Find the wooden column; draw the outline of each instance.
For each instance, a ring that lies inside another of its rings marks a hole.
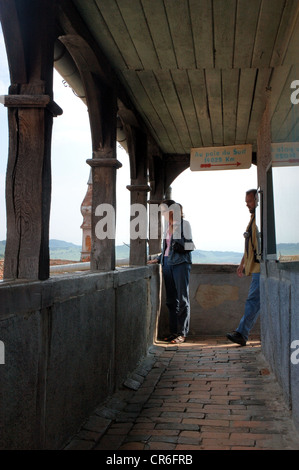
[[[91,257],[90,261],[92,270],[115,270],[115,233],[111,234],[111,221],[115,227],[116,209],[116,170],[122,166],[116,158],[117,102],[117,98],[115,90],[92,75],[90,75],[85,72],[82,76],[86,87],[86,93],[89,115],[92,139],[93,152],[92,159],[86,160],[92,169],[92,181],[93,185],[92,194],[92,206],[91,225],[92,229],[91,250]],[[97,228],[103,218],[108,218],[108,222],[106,238],[103,239],[99,234]],[[110,220],[114,216],[114,222]]]
[[[122,164],[114,158],[108,158],[98,157],[95,152],[92,159],[86,160],[92,169],[92,179],[93,183],[92,204],[91,229],[92,236],[91,253],[90,261],[91,263],[91,270],[111,270],[115,269],[115,231],[112,235],[111,230],[115,230],[116,216],[116,171]],[[107,220],[108,224],[105,238],[102,238],[99,232],[103,232],[101,223],[101,219]],[[97,230],[97,223],[101,228]]]
[[[115,227],[116,207],[116,170],[122,166],[120,162],[116,159],[116,139],[117,117],[117,99],[115,91],[111,89],[99,81],[88,80],[89,86],[86,91],[92,137],[93,153],[92,159],[86,160],[92,169],[92,213],[91,217],[92,235],[91,258],[91,270],[115,270],[115,233],[111,235],[111,217],[114,216],[114,225]],[[101,219],[108,218],[107,236],[104,238],[98,235],[97,226],[101,225]]]
[[[45,279],[49,277],[49,224],[51,189],[51,169],[50,158],[53,115],[61,114],[61,110],[52,100],[54,34],[55,28],[56,1],[50,0],[0,0],[0,16],[6,45],[11,81],[8,96],[1,98],[4,105],[8,107],[9,139],[9,150],[6,183],[7,235],[4,272],[4,279]]]
[[[153,255],[161,252],[162,233],[161,214],[159,213],[157,214],[158,220],[152,220],[151,213],[155,214],[156,211],[153,208],[154,205],[159,206],[164,196],[165,191],[164,184],[164,169],[162,160],[160,156],[156,155],[150,155],[150,163],[149,167],[150,171],[150,182],[151,190],[149,202],[149,209],[150,213],[149,224],[149,255]],[[151,224],[156,223],[158,226],[158,233],[156,239],[156,230],[152,230]],[[154,237],[152,236],[154,233]]]
[[[146,214],[146,220],[143,219],[147,229],[147,192],[151,191],[147,181],[147,136],[137,128],[127,125],[123,126],[127,136],[128,150],[130,161],[131,184],[126,187],[130,190],[131,197],[130,201],[132,209],[134,204],[139,204],[143,206],[144,210],[143,214]],[[135,238],[132,233],[132,228],[131,226],[130,243],[130,256],[129,261],[131,265],[141,266],[146,264],[147,260],[147,235]],[[131,220],[136,216],[132,215]]]
[[[257,162],[258,184],[262,192],[259,204],[262,217],[262,221],[256,222],[258,223],[262,238],[261,242],[263,250],[263,259],[266,260],[267,254],[276,252],[276,246],[274,222],[273,189],[272,174],[271,170],[267,171],[272,161],[271,148],[271,130],[270,107],[271,92],[267,90],[267,103],[258,132],[257,139]]]
[[[131,228],[130,241],[130,254],[129,261],[130,265],[135,266],[145,265],[147,261],[147,238],[141,237],[135,238],[132,234],[132,230]],[[126,186],[128,190],[129,188],[131,195],[131,208],[135,204],[142,205],[145,209],[145,213],[147,210],[147,192],[150,191],[150,187],[146,184],[142,185],[141,183],[140,185],[136,184]],[[131,219],[135,217],[134,214]],[[146,225],[147,227],[147,221],[145,221]]]
[[[109,207],[111,212],[116,213],[116,169],[121,167],[121,163],[116,160],[117,103],[117,94],[113,76],[109,82],[103,71],[103,66],[95,52],[88,42],[78,34],[68,34],[58,38],[65,46],[72,57],[78,69],[85,92],[90,124],[92,145],[92,158],[87,160],[92,169],[92,205],[91,224],[92,228],[91,253],[91,270],[113,270],[115,266],[115,237],[111,238],[111,227],[108,227],[107,237],[103,239],[97,235],[97,228],[106,214],[101,212],[104,207]]]

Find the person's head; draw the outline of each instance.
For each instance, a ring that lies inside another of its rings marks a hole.
[[[161,209],[161,213],[163,217],[172,223],[173,221],[177,219],[181,219],[183,216],[183,210],[182,205],[174,201],[174,200],[169,199],[167,200],[162,200],[160,205]]]
[[[245,199],[246,205],[251,213],[254,213],[256,208],[258,204],[258,194],[256,189],[251,189],[247,191],[246,190],[246,195]]]

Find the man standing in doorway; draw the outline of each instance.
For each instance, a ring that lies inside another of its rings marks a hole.
[[[229,340],[242,346],[245,346],[248,339],[249,333],[253,327],[260,313],[260,265],[257,256],[257,248],[258,244],[255,217],[255,209],[258,204],[258,195],[256,189],[247,190],[245,201],[251,215],[249,223],[244,234],[245,244],[244,254],[240,264],[237,269],[237,273],[239,277],[243,277],[243,272],[245,269],[245,275],[250,276],[252,278],[248,296],[246,301],[244,314],[236,331],[235,331],[226,335]]]

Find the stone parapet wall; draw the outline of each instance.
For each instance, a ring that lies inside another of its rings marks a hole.
[[[0,339],[5,345],[5,364],[0,364],[0,449],[60,449],[98,404],[117,389],[146,354],[156,335],[156,323],[160,305],[160,272],[156,266],[121,269],[111,272],[75,274],[58,276],[43,282],[5,282],[0,285]]]
[[[262,264],[261,289],[261,306],[263,313],[261,317],[261,331],[262,347],[263,353],[270,365],[281,387],[285,401],[288,406],[292,411],[292,416],[295,426],[299,430],[299,343],[299,292],[298,288],[299,280],[299,272],[293,269],[290,262],[289,269],[283,268],[277,263],[268,261],[266,265]]]

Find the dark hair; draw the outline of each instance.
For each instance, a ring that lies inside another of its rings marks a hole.
[[[177,203],[173,200],[169,199],[164,199],[166,200],[162,200],[160,204],[163,204],[167,206],[168,207],[169,207],[174,204],[175,204]]]
[[[181,204],[176,202],[176,201],[169,199],[165,199],[167,200],[162,200],[160,204],[162,205],[163,204],[167,206],[168,208],[175,204],[179,206],[181,211],[181,217],[183,217],[183,208]]]
[[[246,191],[246,195],[251,194],[252,194],[256,195],[257,193],[257,189],[251,189]]]

